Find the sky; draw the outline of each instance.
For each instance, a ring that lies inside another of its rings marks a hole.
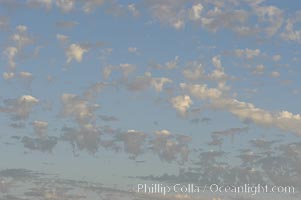
[[[300,64],[301,42],[301,6],[299,1],[245,0],[122,0],[0,0],[0,124],[1,128],[0,137],[0,198],[9,200],[46,199],[135,199],[140,198],[161,199],[218,199],[215,193],[196,197],[185,194],[171,194],[167,196],[156,196],[132,191],[140,183],[182,184],[191,183],[201,185],[219,184],[224,185],[263,184],[281,186],[294,186],[298,192],[301,188],[301,108],[300,104],[301,94]],[[239,196],[222,194],[219,199],[275,199],[273,195]],[[282,194],[281,199],[300,199],[299,193],[292,195]]]

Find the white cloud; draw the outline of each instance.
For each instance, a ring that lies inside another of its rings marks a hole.
[[[122,72],[122,74],[126,79],[136,68],[136,66],[132,64],[126,63],[121,63],[123,64],[119,64],[119,66],[115,66],[109,65],[104,67],[103,70],[103,75],[104,79],[108,79],[113,71],[118,71]]]
[[[83,10],[85,13],[89,13],[93,11],[93,10],[99,6],[100,6],[106,1],[104,0],[85,0],[84,3]]]
[[[128,89],[134,91],[138,91],[146,89],[150,86],[154,88],[157,92],[161,92],[162,91],[165,84],[168,83],[172,83],[172,80],[168,79],[170,78],[162,77],[152,77],[152,74],[149,72],[147,72],[143,75],[145,76],[138,76],[133,80],[127,84]]]
[[[67,63],[70,63],[73,59],[77,61],[77,62],[81,62],[83,58],[84,53],[88,52],[87,51],[87,50],[83,48],[79,45],[75,44],[71,44],[67,50],[66,51]]]
[[[201,13],[204,7],[203,7],[201,3],[200,3],[193,5],[190,11],[189,15],[191,20],[195,21],[200,19],[201,17]]]
[[[121,140],[122,140],[124,144],[124,148],[125,152],[132,154],[135,156],[137,156],[142,153],[143,149],[143,143],[144,143],[147,136],[144,132],[133,130],[129,130],[126,132],[121,134]]]
[[[248,59],[252,59],[256,56],[259,56],[260,54],[260,50],[258,49],[251,49],[248,48],[244,49],[237,49],[235,50],[235,54],[239,57],[246,57]]]
[[[15,99],[8,99],[4,101],[4,107],[0,107],[0,112],[8,113],[11,114],[12,118],[18,120],[23,120],[28,118],[32,110],[33,106],[34,106],[39,103],[39,100],[36,98],[30,95],[24,95],[20,97]]]
[[[61,34],[57,34],[56,37],[60,42],[64,42],[64,43],[69,41],[69,37],[65,35]]]
[[[301,41],[301,30],[295,30],[294,27],[294,22],[292,20],[288,19],[286,23],[285,31],[282,34],[281,32],[281,37],[286,40],[288,40],[295,41],[300,43]]]
[[[272,58],[273,61],[276,62],[280,61],[281,59],[281,55],[277,54],[279,55],[274,55]]]
[[[135,4],[130,4],[128,5],[128,9],[132,14],[134,16],[138,16],[140,14]]]
[[[137,53],[138,49],[135,47],[129,47],[128,50],[128,52],[133,53]]]
[[[18,49],[16,47],[10,46],[12,47],[8,47],[4,50],[4,54],[7,56],[8,60],[8,64],[10,69],[15,69],[16,65],[15,60],[15,58],[18,52]]]
[[[166,69],[171,70],[177,68],[179,61],[179,56],[175,56],[175,58],[169,61],[168,61],[164,64],[157,64],[153,66],[153,68],[158,69]]]
[[[252,73],[255,74],[260,75],[264,73],[265,67],[263,64],[260,64],[256,66]]]
[[[222,69],[221,60],[220,61],[220,56],[215,56],[212,58],[212,62],[214,66],[218,69]]]
[[[222,110],[226,110],[239,118],[244,121],[250,121],[256,124],[264,126],[276,127],[284,131],[286,131],[301,135],[301,118],[300,114],[294,114],[288,111],[283,111],[278,113],[274,113],[263,109],[258,108],[254,105],[250,103],[239,101],[233,98],[228,98],[223,96],[219,90],[215,88],[209,88],[205,85],[189,85],[185,83],[181,83],[180,86],[182,89],[188,91],[192,95],[197,98],[203,100],[209,100],[210,104],[214,107]]]
[[[280,77],[280,73],[277,71],[273,71],[271,74],[272,77],[276,78]]]
[[[191,84],[181,83],[180,86],[181,89],[189,91],[192,95],[198,98],[203,99],[217,99],[221,97],[222,96],[222,92],[218,89],[214,88],[207,88],[209,87],[205,84]]]
[[[8,80],[13,78],[15,75],[13,72],[4,72],[3,75],[4,80]]]
[[[19,74],[21,78],[28,79],[32,79],[33,77],[32,73],[28,72],[20,72]]]
[[[31,6],[39,6],[47,8],[45,9],[50,9],[52,6],[52,0],[27,0],[27,4]]]
[[[94,112],[99,108],[99,104],[92,104],[87,101],[88,100],[82,99],[78,96],[74,94],[63,94],[61,97],[62,102],[63,106],[62,111],[62,115],[65,117],[70,117],[77,121],[79,124],[83,125],[91,122],[95,120],[95,116]]]
[[[185,95],[183,96],[181,96],[173,97],[170,101],[173,107],[183,116],[185,116],[186,115],[188,110],[192,104],[193,103],[190,97],[191,96]]]
[[[202,64],[194,62],[190,64],[189,64],[187,68],[183,70],[183,74],[186,79],[192,81],[198,80],[203,77],[204,77],[205,73],[204,75],[204,70]]]
[[[74,8],[75,4],[75,0],[56,0],[56,3],[57,7],[58,7],[65,12],[69,12],[70,11]]]
[[[153,86],[157,92],[161,92],[163,88],[163,86],[167,83],[172,83],[172,80],[168,78],[164,77],[160,78],[152,78],[151,82],[151,86]]]
[[[34,120],[32,124],[35,132],[38,136],[42,137],[46,136],[47,133],[48,123],[49,122],[43,121]]]
[[[184,21],[179,19],[179,20],[174,21],[172,25],[173,25],[174,28],[178,30],[183,28],[185,24],[185,22]]]
[[[258,6],[254,7],[255,12],[259,17],[261,21],[269,23],[269,24],[265,26],[265,31],[268,36],[272,36],[276,34],[279,29],[280,29],[282,25],[284,20],[283,15],[283,11],[277,7],[275,6]]]

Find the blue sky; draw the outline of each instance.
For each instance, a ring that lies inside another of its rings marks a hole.
[[[27,199],[43,198],[48,199],[93,199],[95,194],[91,187],[77,196],[67,195],[68,191],[59,190],[62,182],[76,190],[86,188],[85,184],[100,184],[99,188],[113,196],[101,186],[117,189],[117,194],[124,192],[129,185],[150,181],[166,183],[189,182],[200,184],[210,184],[217,180],[222,184],[238,184],[263,182],[271,185],[290,184],[299,189],[301,185],[295,177],[300,177],[301,141],[301,109],[300,104],[301,86],[300,77],[301,11],[299,1],[237,0],[170,0],[128,1],[106,0],[30,0],[14,1],[0,0],[1,91],[0,104],[1,143],[0,148],[1,161],[0,170],[0,189],[7,188],[1,197],[8,199],[18,198]],[[39,172],[42,181],[45,174],[61,178],[50,178],[54,183],[35,190],[27,186],[36,181],[36,176],[28,176],[27,184],[22,185],[22,177],[18,177],[13,169],[20,170],[19,174]],[[283,178],[279,168],[292,175]],[[236,182],[228,178],[229,172],[232,177],[237,177]],[[36,191],[35,195],[21,191]],[[55,196],[47,195],[57,189]],[[81,179],[87,183],[78,183]]]

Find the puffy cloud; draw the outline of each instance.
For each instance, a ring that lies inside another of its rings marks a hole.
[[[133,53],[137,53],[138,49],[135,47],[129,47],[128,50],[128,52]]]
[[[164,130],[157,131],[154,133],[155,137],[150,141],[151,147],[151,148],[154,152],[158,154],[161,159],[166,161],[169,162],[176,160],[180,157],[180,162],[182,162],[187,161],[189,154],[189,150],[188,145],[192,139],[188,136],[182,135],[174,135],[170,133],[170,131],[163,129]]]
[[[204,7],[202,7],[204,6],[200,3],[193,5],[190,11],[189,15],[191,20],[196,21],[194,20],[199,20],[201,17],[201,13]]]
[[[138,16],[140,14],[135,4],[130,4],[128,5],[128,9],[132,14],[134,16]]]
[[[199,85],[201,84],[191,84],[181,83],[180,86],[181,89],[189,91],[192,95],[198,98],[203,99],[217,99],[221,97],[222,96],[222,92],[218,89],[214,88],[207,88],[209,87],[205,84]]]
[[[83,11],[87,13],[90,13],[91,12],[96,8],[102,5],[105,1],[106,0],[85,0],[84,2]]]
[[[299,114],[294,114],[287,111],[283,111],[279,113],[275,113],[262,109],[258,108],[254,105],[250,103],[239,101],[233,98],[229,98],[225,97],[221,91],[216,88],[209,88],[205,85],[191,84],[181,83],[180,85],[181,89],[189,92],[193,96],[199,99],[204,100],[208,100],[211,105],[215,108],[228,111],[239,118],[244,121],[250,121],[256,124],[264,126],[276,127],[284,131],[286,131],[301,135],[301,119]]]
[[[32,44],[33,42],[33,38],[29,37],[27,33],[28,28],[24,25],[18,25],[16,28],[16,33],[14,33],[11,37],[11,39],[15,42],[17,47],[19,50],[26,46],[27,45]]]
[[[52,0],[27,0],[27,4],[30,6],[39,7],[39,6],[44,7],[47,9],[50,9],[52,6]]]
[[[280,61],[281,59],[281,55],[277,54],[279,55],[274,55],[272,58],[273,61],[276,62]]]
[[[13,72],[4,72],[3,75],[4,80],[8,80],[13,78],[15,75]]]
[[[214,9],[207,12],[206,16],[201,18],[201,20],[202,26],[206,28],[211,31],[216,31],[223,28],[227,28],[231,30],[235,30],[246,22],[248,18],[248,12],[244,10],[232,10],[225,12],[220,9],[221,8],[215,7]]]
[[[183,116],[185,116],[186,115],[188,110],[192,104],[193,103],[190,97],[191,96],[185,95],[183,96],[181,96],[173,97],[170,101],[173,107]]]
[[[244,49],[237,49],[235,50],[235,54],[239,57],[246,57],[247,59],[251,59],[255,57],[255,56],[259,56],[261,51],[258,49],[251,49],[248,48]]]
[[[212,58],[212,62],[214,66],[218,69],[222,69],[221,60],[220,61],[220,56],[215,56]]]
[[[115,71],[121,71],[124,77],[127,78],[136,68],[136,66],[132,64],[127,63],[123,63],[118,66],[114,66],[110,65],[104,67],[103,71],[103,75],[104,79],[108,79],[112,72]]]
[[[63,107],[61,112],[64,117],[70,117],[77,121],[79,124],[83,125],[92,121],[96,118],[94,112],[99,108],[99,104],[90,104],[88,100],[82,99],[78,96],[74,94],[63,94],[61,97]]]
[[[284,20],[283,17],[283,11],[280,9],[274,6],[258,6],[254,7],[255,12],[259,17],[259,18],[261,21],[269,23],[269,24],[270,25],[266,26],[265,31],[268,36],[272,36],[276,34],[279,29],[280,29],[282,25]]]
[[[301,30],[295,30],[294,27],[294,23],[296,23],[292,20],[288,19],[286,23],[285,30],[282,34],[281,32],[281,37],[286,40],[295,41],[300,43],[301,41]]]
[[[161,92],[162,91],[165,84],[168,83],[172,83],[172,80],[168,79],[170,78],[162,77],[152,77],[151,73],[150,72],[146,72],[144,76],[139,76],[130,82],[129,82],[127,86],[129,90],[136,91],[138,91],[146,89],[150,86],[152,86],[157,92]]]
[[[75,0],[56,0],[56,3],[57,7],[58,7],[65,12],[69,12],[70,11],[74,8],[75,4]]]
[[[154,78],[151,80],[151,84],[157,92],[161,92],[163,88],[163,86],[167,83],[172,83],[172,80],[168,79],[170,78],[163,77],[161,78]]]
[[[39,101],[37,98],[36,98],[30,95],[24,95],[16,99],[10,99],[4,100],[4,107],[0,107],[0,112],[3,112],[11,114],[13,118],[18,120],[23,119],[27,119],[29,116],[32,110],[33,106],[40,102]]]
[[[57,27],[60,28],[66,28],[64,29],[68,28],[72,28],[80,23],[76,22],[77,21],[57,21],[56,24]]]
[[[255,74],[256,74],[260,75],[264,73],[265,67],[263,64],[260,64],[256,66],[252,73]]]
[[[194,63],[190,63],[183,71],[183,74],[186,79],[192,81],[198,80],[203,77],[205,72],[203,67],[202,64],[196,62],[192,62]]]
[[[36,120],[34,121],[33,121],[32,125],[36,134],[41,137],[45,137],[47,133],[48,123],[49,122],[44,121],[40,121]]]
[[[169,70],[177,68],[179,62],[179,58],[178,56],[174,56],[176,57],[172,60],[168,61],[164,64],[163,65],[159,64],[157,64],[154,66],[153,67],[153,68],[158,69],[169,69]]]
[[[147,2],[150,9],[152,13],[153,17],[162,23],[167,24],[175,28],[175,29],[179,29],[183,28],[185,24],[184,17],[186,13],[185,14],[185,10],[183,7],[183,0],[177,1],[168,0],[164,1],[160,1],[156,0],[157,1],[153,1]]]
[[[23,137],[21,141],[26,149],[39,151],[42,152],[48,152],[48,153],[52,152],[53,148],[57,145],[58,141],[58,138],[54,137],[40,138],[33,138],[25,136],[26,137]]]
[[[56,37],[59,41],[64,43],[68,42],[69,38],[68,36],[61,34],[57,34]]]
[[[280,73],[277,71],[273,71],[271,74],[272,77],[276,78],[280,77]]]
[[[69,63],[73,60],[76,60],[77,62],[81,62],[83,58],[84,53],[88,52],[86,51],[88,50],[83,48],[79,45],[75,44],[71,44],[68,49],[67,49],[65,53],[67,58],[67,63]]]
[[[7,56],[8,60],[8,64],[10,69],[15,69],[16,65],[15,60],[15,58],[18,52],[18,49],[16,47],[10,46],[12,47],[8,47],[4,50],[4,54]]]
[[[124,146],[124,148],[125,152],[129,153],[136,157],[137,156],[142,153],[143,149],[142,149],[146,138],[146,134],[144,132],[133,130],[128,130],[127,132],[121,133],[119,137],[122,142],[123,140]]]

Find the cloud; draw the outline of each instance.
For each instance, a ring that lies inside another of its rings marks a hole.
[[[57,27],[60,28],[66,28],[64,29],[68,28],[72,28],[80,23],[76,22],[77,21],[57,21],[56,24]]]
[[[259,64],[259,66],[258,64],[252,72],[253,74],[260,75],[264,73],[265,67],[263,64]]]
[[[190,97],[191,96],[185,95],[183,96],[179,96],[171,98],[170,103],[171,101],[172,106],[183,116],[185,116],[186,115],[188,110],[192,104],[193,103]]]
[[[83,125],[91,122],[95,120],[96,117],[94,113],[99,107],[99,105],[97,104],[92,104],[88,101],[79,97],[78,95],[72,94],[63,94],[61,97],[61,102],[62,100],[63,107],[61,112],[64,117],[70,117],[80,124]]]
[[[167,24],[175,28],[175,29],[179,29],[183,28],[185,24],[184,20],[186,12],[184,8],[183,7],[183,0],[177,1],[165,0],[167,1],[160,1],[157,0],[153,1],[147,2],[148,6],[151,11],[152,14],[155,19],[164,24]]]
[[[24,136],[21,141],[26,149],[38,151],[45,153],[46,152],[51,153],[54,148],[57,144],[58,143],[58,139],[55,137],[37,138],[33,138],[26,136]]]
[[[13,119],[21,120],[26,119],[28,118],[32,110],[33,106],[34,106],[39,103],[39,100],[36,98],[30,95],[24,95],[16,99],[8,99],[4,100],[4,107],[0,107],[0,112],[8,113],[12,115]]]
[[[276,78],[280,77],[280,73],[277,71],[273,71],[271,74],[272,77]]]
[[[47,135],[48,123],[49,122],[44,121],[40,121],[36,120],[32,122],[32,125],[34,129],[35,134],[40,137],[45,137]]]
[[[195,21],[200,19],[201,17],[202,10],[204,9],[203,5],[200,3],[193,5],[190,11],[189,15],[191,20]]]
[[[65,53],[67,58],[67,63],[69,63],[73,60],[78,61],[76,62],[81,62],[83,58],[84,52],[85,54],[88,50],[83,48],[79,45],[75,44],[71,44],[68,49],[67,48]]]
[[[294,133],[301,136],[301,119],[300,114],[294,114],[290,112],[286,111],[275,113],[258,108],[253,104],[237,100],[237,99],[225,97],[221,91],[216,88],[208,88],[207,85],[191,84],[181,83],[179,88],[189,92],[193,96],[201,100],[208,100],[214,109],[215,108],[228,111],[239,118],[244,121],[250,121],[254,123],[259,125],[272,127],[276,127],[282,130]]]
[[[75,5],[75,0],[56,0],[56,6],[61,9],[61,10],[65,12],[69,12],[69,11],[73,10],[73,9]]]
[[[113,71],[118,71],[122,72],[123,77],[126,78],[134,71],[135,71],[136,67],[135,65],[127,63],[121,63],[123,64],[119,64],[119,66],[115,66],[109,65],[104,67],[103,71],[103,75],[104,79],[108,79]]]
[[[15,74],[12,72],[4,72],[3,75],[4,80],[9,80],[13,78],[14,78]]]
[[[258,6],[254,7],[255,14],[259,16],[259,18],[261,21],[269,23],[264,29],[266,33],[268,36],[272,36],[276,34],[279,29],[280,29],[282,25],[284,20],[283,17],[283,11],[275,6]]]
[[[294,24],[295,24],[294,20],[288,19],[286,22],[285,30],[282,34],[281,32],[281,37],[285,40],[291,41],[295,41],[300,43],[301,41],[301,30],[295,30],[294,28]]]
[[[119,137],[122,142],[123,142],[124,146],[124,151],[131,154],[135,157],[142,153],[143,151],[143,147],[145,140],[147,136],[144,132],[133,130],[128,130],[127,132],[121,133]]]
[[[156,69],[169,69],[167,70],[176,69],[177,67],[179,62],[179,58],[178,56],[174,56],[176,57],[172,60],[168,61],[163,65],[159,64],[157,64],[153,66],[152,67]]]
[[[11,47],[7,47],[4,51],[4,55],[6,55],[8,59],[8,65],[9,69],[15,69],[16,67],[15,58],[18,52],[18,49],[16,47],[12,46]]]
[[[139,91],[147,89],[150,86],[154,88],[157,92],[161,92],[162,91],[165,84],[168,83],[172,83],[172,80],[168,79],[170,78],[162,77],[152,77],[151,73],[150,72],[146,72],[144,76],[138,76],[133,80],[127,84],[127,88],[132,91]]]
[[[101,145],[101,137],[100,139],[101,134],[100,130],[92,124],[87,124],[87,123],[83,125],[78,129],[74,128],[64,127],[62,128],[63,134],[61,138],[63,141],[67,141],[71,143],[73,147],[73,150],[75,150],[75,146],[79,151],[85,150],[90,153],[95,154],[98,150]]]
[[[86,13],[90,13],[91,12],[96,8],[102,5],[105,1],[106,0],[86,0],[83,7],[83,11]]]
[[[137,16],[141,14],[140,13],[135,4],[129,4],[128,7],[129,12],[130,11],[133,16]]]
[[[218,99],[222,96],[222,92],[218,89],[214,88],[207,88],[209,87],[205,84],[191,84],[181,83],[180,86],[181,89],[189,91],[192,95],[200,99]]]
[[[69,37],[65,35],[61,34],[57,34],[56,37],[60,42],[65,43],[69,41]]]
[[[137,53],[138,49],[135,47],[129,47],[128,50],[128,52],[133,53]]]
[[[171,134],[171,132],[165,129],[157,131],[155,131],[154,136],[154,137],[150,142],[151,146],[150,148],[157,154],[158,154],[161,159],[168,162],[171,162],[180,158],[180,162],[188,161],[187,160],[189,155],[190,149],[189,151],[188,145],[192,139],[188,136],[182,135],[177,135]]]
[[[236,49],[235,52],[236,56],[240,57],[244,57],[248,59],[252,59],[257,56],[259,56],[261,52],[260,49],[251,49],[247,48],[245,49]]]
[[[52,4],[52,0],[27,0],[27,4],[30,6],[37,7],[44,7],[49,10],[50,8],[51,10]]]
[[[203,67],[202,64],[201,64],[197,62],[191,62],[193,63],[189,63],[187,67],[183,70],[183,74],[186,79],[192,81],[198,80],[204,77],[204,74],[205,72]]]

